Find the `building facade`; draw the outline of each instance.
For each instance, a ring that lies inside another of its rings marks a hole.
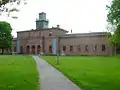
[[[12,50],[10,51],[23,54],[38,54],[42,53],[47,54],[54,54],[59,53],[70,54],[74,54],[97,55],[110,55],[114,53],[114,50],[110,45],[108,41],[108,39],[105,35],[104,32],[100,32],[82,33],[72,34],[68,34],[68,31],[65,30],[60,28],[60,27],[58,24],[56,27],[48,28],[48,23],[46,19],[46,14],[44,13],[40,13],[39,15],[39,19],[40,20],[36,21],[36,29],[34,30],[30,30],[17,32],[17,38],[12,40]]]
[[[36,30],[24,31],[16,33],[18,34],[17,40],[16,38],[15,40],[14,38],[12,47],[13,45],[12,51],[14,52],[26,54],[40,54],[42,52],[46,54],[50,54],[51,53],[56,54],[58,52],[64,52],[64,54],[77,54],[94,55],[109,55],[113,54],[113,49],[109,44],[107,37],[105,36],[103,32],[90,33],[74,34],[65,34],[68,32],[64,30],[59,28],[49,28],[51,29],[40,30]]]

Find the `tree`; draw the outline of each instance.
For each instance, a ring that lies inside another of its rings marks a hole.
[[[9,23],[5,22],[0,22],[0,49],[2,49],[2,55],[4,53],[4,49],[11,49],[12,43],[12,38],[11,31],[12,33],[11,25]]]
[[[109,4],[111,5],[107,5],[108,12],[107,16],[107,20],[112,27],[113,27],[115,28],[110,31],[113,32],[112,37],[111,35],[110,40],[112,44],[113,45],[119,47],[120,47],[120,0],[114,0]]]
[[[19,12],[20,11],[17,7],[22,4],[26,5],[27,3],[27,1],[25,0],[0,0],[0,15],[4,14],[2,13],[7,13],[8,17],[9,17],[11,12]],[[14,16],[15,17],[11,17],[15,19],[18,17]]]

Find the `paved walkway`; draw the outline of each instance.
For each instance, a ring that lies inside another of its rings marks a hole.
[[[41,59],[37,56],[33,56],[33,57],[35,60],[37,64],[37,66],[39,73],[40,77],[39,75],[40,81],[40,87],[41,89],[39,90],[82,90],[74,84],[63,75],[58,71],[50,65],[45,61]]]

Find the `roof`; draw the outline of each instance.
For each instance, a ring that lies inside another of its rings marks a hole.
[[[58,35],[61,37],[73,37],[86,36],[104,36],[105,34],[105,32],[93,32],[89,33],[78,33],[70,34]]]
[[[55,29],[66,32],[67,34],[68,32],[69,31],[59,28],[47,28],[43,29],[34,29],[22,31],[18,31],[17,33],[27,32],[34,31],[40,31],[51,30],[55,30]]]

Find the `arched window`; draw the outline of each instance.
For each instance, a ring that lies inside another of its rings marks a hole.
[[[41,46],[39,44],[37,47],[37,54],[39,54],[41,50]]]
[[[26,49],[26,53],[29,54],[30,52],[30,46],[27,46]]]

